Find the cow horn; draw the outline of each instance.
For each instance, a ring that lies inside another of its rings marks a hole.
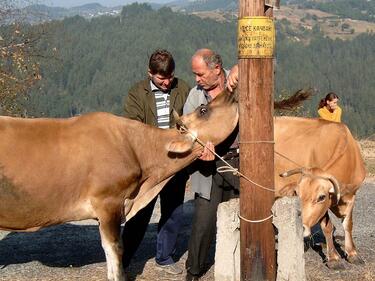
[[[340,198],[340,185],[336,178],[334,176],[330,175],[331,176],[327,176],[327,179],[331,182],[333,186],[333,191],[331,188],[330,193],[332,193],[336,194],[337,198],[337,203],[339,202]]]
[[[298,168],[296,169],[290,170],[283,173],[279,174],[280,177],[288,177],[295,174],[300,174],[304,173],[304,170],[306,169],[302,168]]]

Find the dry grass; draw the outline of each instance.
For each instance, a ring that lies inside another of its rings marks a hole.
[[[347,18],[339,18],[335,15],[318,10],[308,9],[299,9],[295,6],[281,6],[280,10],[275,10],[275,16],[277,20],[285,19],[289,21],[293,27],[297,30],[300,25],[306,29],[311,30],[314,25],[318,24],[323,32],[325,34],[331,38],[350,39],[362,33],[367,32],[375,32],[375,23],[368,22],[366,21],[354,20]],[[342,31],[341,28],[343,24],[349,25],[349,29]],[[353,28],[354,33],[349,32]],[[309,19],[306,18],[310,15]],[[315,19],[310,18],[314,17]]]
[[[288,20],[291,24],[291,26],[298,34],[300,26],[304,27],[307,30],[311,30],[316,25],[318,25],[324,34],[333,39],[338,38],[345,40],[354,38],[356,36],[362,33],[369,32],[375,32],[375,23],[364,21],[354,20],[347,18],[342,19],[335,15],[318,10],[308,9],[300,9],[296,6],[290,5],[289,6],[281,5],[280,9],[275,9],[274,14],[277,21],[284,19]],[[237,13],[233,13],[218,11],[203,11],[191,13],[202,18],[209,18],[223,23],[229,19],[233,20],[237,17]],[[342,25],[345,24],[349,26],[346,30],[342,31]],[[351,32],[352,28],[354,32]]]
[[[359,142],[361,149],[363,158],[364,158],[365,163],[369,178],[370,177],[374,177],[375,175],[375,141],[371,140],[361,140]]]
[[[226,13],[214,11],[201,11],[199,12],[193,12],[192,14],[197,16],[201,18],[207,18],[212,19],[219,22],[226,22],[228,17],[229,13]]]

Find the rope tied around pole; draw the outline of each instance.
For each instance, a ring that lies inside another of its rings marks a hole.
[[[228,163],[223,159],[219,156],[218,156],[221,160],[227,164],[227,166],[224,166],[217,168],[217,172],[222,173],[228,172],[232,172],[234,176],[241,176],[243,177],[250,182],[262,188],[263,189],[267,189],[265,190],[270,191],[274,192],[274,190],[263,186],[258,184],[254,182],[244,175],[238,171],[238,169],[233,167],[233,166]],[[261,223],[266,221],[272,218],[273,216],[272,214],[269,216],[265,218],[257,220],[252,220],[245,218],[238,212],[237,215],[241,220],[251,223]]]
[[[274,193],[274,189],[269,188],[259,184],[253,181],[249,178],[243,174],[236,168],[235,168],[219,155],[214,151],[207,147],[211,153],[212,153],[217,157],[223,162],[227,165],[217,168],[217,172],[222,173],[227,172],[231,172],[236,176],[242,177],[244,178],[251,183],[267,191],[272,192]],[[272,215],[271,215],[265,218],[257,220],[253,220],[247,219],[243,217],[238,213],[238,217],[243,220],[247,222],[254,223],[261,223],[270,219],[274,216]],[[195,140],[196,141],[205,148],[205,145],[196,135],[191,133],[184,125],[180,124],[180,130],[184,131],[193,136]],[[263,142],[270,143],[274,144],[276,142],[272,141],[256,141],[253,143],[259,143]]]
[[[237,214],[239,218],[247,222],[252,223],[261,223],[266,221],[272,218],[273,216],[272,214],[269,216],[263,219],[257,220],[250,220],[245,218],[240,215],[240,213]]]
[[[273,140],[269,140],[263,141],[265,140],[261,140],[257,141],[239,141],[239,144],[259,144],[263,143],[270,144],[275,144],[275,141]]]
[[[212,153],[227,165],[216,168],[218,173],[223,173],[228,172],[232,172],[236,176],[242,177],[251,183],[267,191],[271,192],[275,192],[274,188],[269,188],[259,184],[253,181],[245,175],[240,172],[237,168],[235,168],[219,155],[214,151],[207,147],[211,153]],[[243,217],[238,212],[238,217],[244,221],[251,223],[261,223],[266,221],[272,218],[273,216],[272,214],[265,218],[257,220],[253,220],[247,219]],[[192,136],[201,146],[205,147],[205,144],[194,134],[189,131],[184,125],[180,124],[180,130],[186,132]],[[239,141],[239,144],[258,144],[262,143],[271,144],[275,144],[275,140],[265,141],[260,140],[258,141]],[[274,153],[296,165],[299,167],[304,167],[299,164],[284,155],[280,153],[275,151]]]

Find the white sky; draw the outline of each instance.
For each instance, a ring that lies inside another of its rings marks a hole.
[[[160,3],[164,3],[171,2],[174,0],[38,0],[30,2],[34,2],[47,5],[49,6],[62,7],[66,8],[71,7],[78,6],[90,3],[98,3],[102,5],[107,7],[118,6],[126,5],[133,2],[143,3],[147,2]]]

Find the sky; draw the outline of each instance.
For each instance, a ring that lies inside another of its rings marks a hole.
[[[44,4],[49,6],[62,7],[68,8],[69,7],[78,6],[90,3],[98,3],[102,5],[102,6],[111,7],[115,6],[126,5],[133,2],[144,3],[144,2],[163,3],[172,2],[172,0],[38,0],[34,1],[37,2],[41,4]]]

